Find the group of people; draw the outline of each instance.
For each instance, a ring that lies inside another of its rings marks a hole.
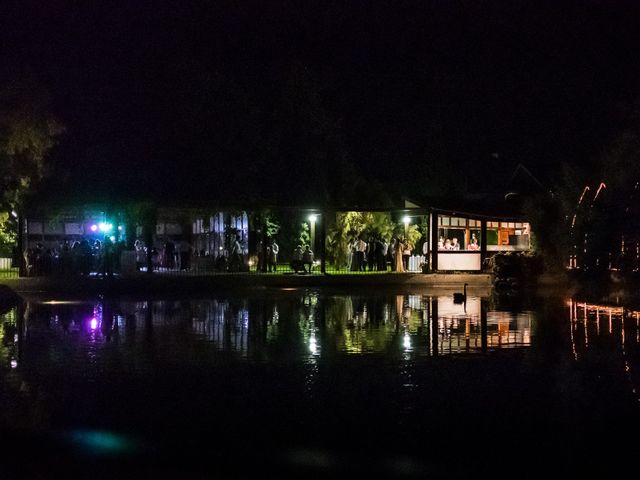
[[[451,239],[447,238],[446,240],[442,237],[440,237],[438,243],[438,250],[460,250],[460,243],[459,245],[458,240],[455,236]]]
[[[402,272],[408,271],[409,265],[409,259],[412,253],[412,248],[404,237],[392,238],[389,243],[383,237],[370,237],[367,242],[362,237],[358,237],[349,245],[348,262],[348,268],[352,271],[387,271],[390,266],[391,271]]]
[[[462,248],[456,237],[450,238],[452,239],[447,238],[446,240],[442,237],[440,237],[438,243],[438,250],[449,250],[458,251]],[[470,242],[467,246],[466,250],[473,250],[471,251],[479,250],[479,246],[477,238],[475,234],[472,234]]]
[[[109,274],[118,269],[120,253],[124,248],[123,242],[116,243],[109,241],[102,242],[99,238],[94,240],[85,238],[80,240],[70,241],[66,240],[52,247],[45,247],[42,242],[38,242],[33,246],[26,249],[23,253],[24,262],[27,276],[42,276],[54,274],[75,274],[88,275],[92,272]]]
[[[263,271],[276,272],[279,250],[279,246],[275,239],[271,239],[269,243],[266,246],[266,250],[263,242],[259,241],[257,245],[257,271],[259,272]]]
[[[177,245],[171,239],[167,239],[160,248],[152,246],[150,251],[151,257],[151,263],[153,270],[157,270],[161,267],[170,270],[189,270],[191,261],[191,248],[188,242],[184,241],[180,241]],[[143,270],[147,264],[147,256],[149,252],[143,241],[138,239],[134,242],[134,246],[137,270]]]
[[[311,273],[313,268],[314,260],[314,255],[309,245],[301,246],[303,245],[298,245],[294,250],[292,259],[290,265],[292,270],[297,273],[301,271],[307,273]]]

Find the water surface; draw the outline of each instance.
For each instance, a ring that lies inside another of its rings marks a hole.
[[[599,471],[611,473],[618,465],[608,455],[632,455],[624,436],[638,427],[639,314],[631,309],[558,298],[468,297],[465,304],[455,304],[452,295],[418,291],[410,295],[375,291],[346,295],[324,290],[261,290],[250,294],[204,298],[32,298],[0,318],[0,389],[4,407],[0,427],[15,438],[15,446],[40,452],[41,462],[31,466],[34,474],[74,473],[94,478],[133,475],[150,469],[184,475],[248,476],[257,465],[266,474],[285,473],[334,476],[340,474],[381,474],[388,477],[493,475],[546,473],[547,467],[566,474]]]

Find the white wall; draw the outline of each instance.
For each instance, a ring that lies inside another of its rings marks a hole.
[[[473,271],[481,271],[481,257],[480,252],[468,252],[470,253],[462,252],[451,253],[440,251],[438,251],[438,270],[450,270]]]

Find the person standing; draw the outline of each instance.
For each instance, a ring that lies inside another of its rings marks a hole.
[[[309,245],[306,245],[302,257],[302,261],[304,266],[308,266],[308,273],[312,272],[313,263],[314,259],[313,253],[310,249]]]
[[[375,254],[376,256],[376,243],[374,237],[369,237],[369,240],[367,250],[367,266],[369,271],[373,271],[376,267]]]
[[[360,238],[356,242],[356,249],[357,267],[357,271],[365,271],[365,254],[367,247],[367,243]]]
[[[388,245],[387,250],[387,260],[391,269],[391,271],[395,271],[395,257],[396,239],[392,237]]]
[[[403,243],[400,238],[397,238],[395,246],[395,271],[400,273],[404,272],[403,259],[403,254],[405,247]]]
[[[257,258],[256,272],[263,272],[263,267],[267,264],[265,264],[263,243],[262,240],[258,241],[256,248]],[[265,272],[267,268],[264,268]]]
[[[357,271],[357,255],[356,250],[357,240],[353,240],[348,242],[347,249],[347,270],[352,271]]]
[[[277,268],[277,260],[279,251],[279,247],[274,238],[272,241],[271,248],[269,256],[269,271],[271,271],[276,272]]]
[[[296,274],[300,270],[304,270],[303,259],[303,253],[302,246],[298,245],[294,250],[292,259],[291,263],[291,267]]]
[[[243,263],[242,252],[241,245],[237,233],[232,240],[232,244],[230,254],[230,258],[229,271],[240,271],[242,267]]]
[[[383,238],[378,237],[376,241],[375,258],[376,266],[376,270],[381,271],[386,271],[385,254],[386,256],[386,248]]]
[[[403,260],[404,271],[409,271],[409,262],[411,255],[411,250],[410,246],[406,240],[403,241],[404,249],[402,254]]]
[[[472,234],[471,242],[468,247],[469,250],[478,250],[479,248],[479,246],[475,234]]]
[[[144,244],[140,239],[136,239],[134,243],[135,254],[136,262],[136,267],[137,271],[142,271],[146,261],[146,247],[145,249]]]
[[[425,272],[424,267],[429,265],[429,242],[428,237],[424,242],[422,246],[422,254],[423,258],[421,259],[421,263],[423,270],[423,272]]]

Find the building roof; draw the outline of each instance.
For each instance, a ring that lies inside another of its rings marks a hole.
[[[464,197],[435,197],[423,196],[419,199],[411,199],[411,203],[438,213],[484,219],[511,220],[517,221],[524,220],[520,203],[516,199],[502,197],[498,195],[468,195]]]

